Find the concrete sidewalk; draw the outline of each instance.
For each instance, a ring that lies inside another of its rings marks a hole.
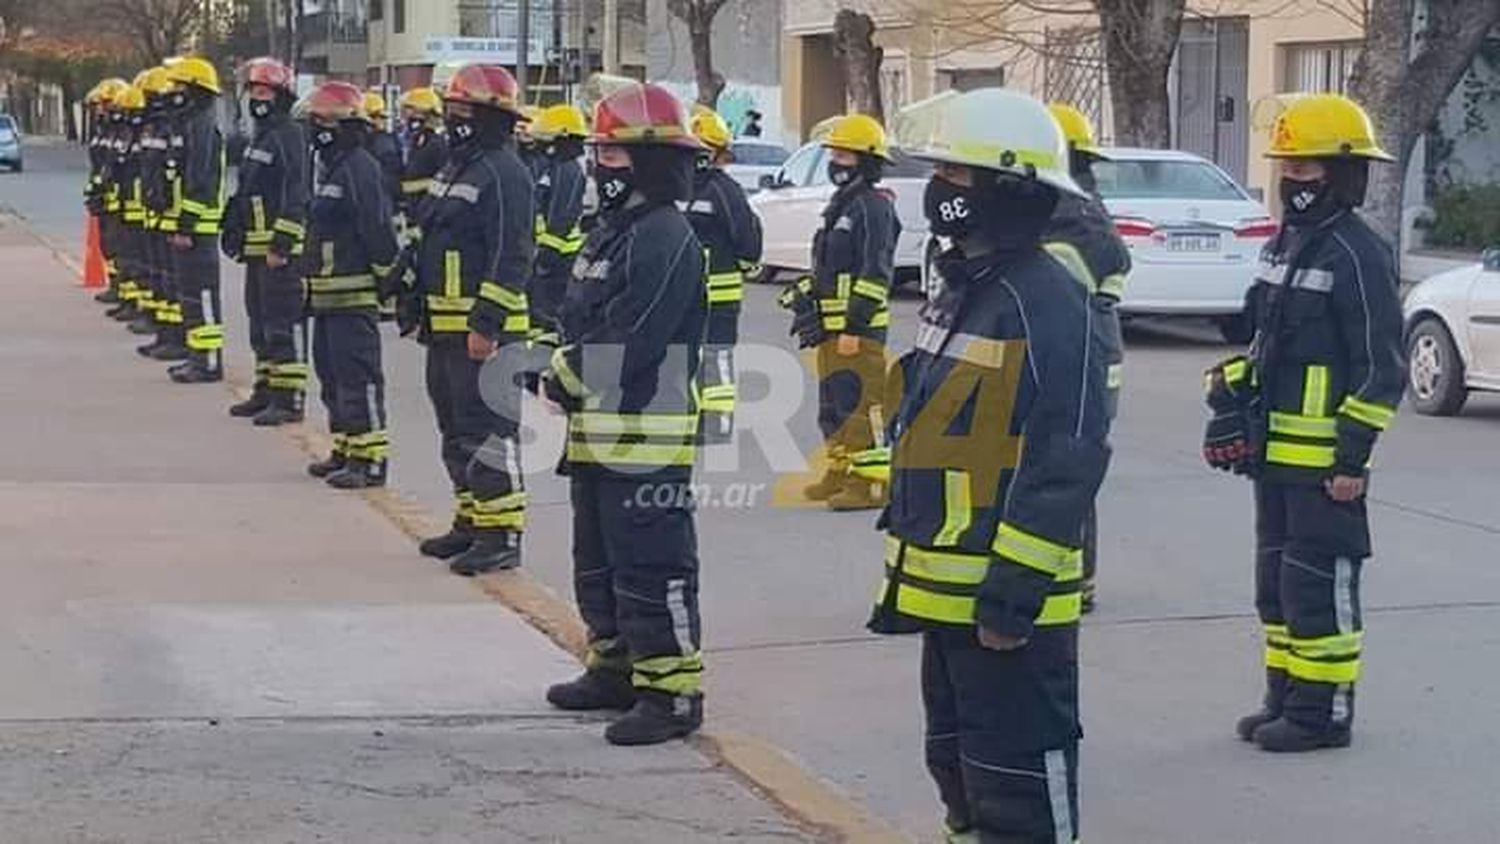
[[[811,840],[809,835],[690,744],[629,751],[605,746],[599,721],[558,716],[541,702],[542,688],[578,670],[574,661],[512,612],[417,556],[410,540],[362,496],[332,491],[302,475],[305,456],[290,435],[229,423],[222,387],[178,387],[131,352],[131,338],[104,319],[51,252],[11,219],[0,217],[0,396],[5,408],[0,456],[0,746],[0,840],[7,842],[391,842]]]

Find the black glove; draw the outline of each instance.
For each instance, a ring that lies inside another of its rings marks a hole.
[[[540,385],[542,393],[545,397],[561,407],[568,413],[572,413],[581,409],[581,401],[566,390],[557,379],[554,372],[547,370],[540,374]]]
[[[568,259],[553,249],[545,247],[538,248],[536,263],[536,271],[539,276],[554,277],[562,275],[568,270]]]
[[[243,256],[244,238],[243,232],[226,230],[222,235],[220,241],[220,249],[225,256],[234,261],[240,262]]]
[[[421,328],[424,317],[424,305],[421,295],[415,292],[410,291],[397,297],[395,318],[400,336],[406,337],[415,333]]]
[[[1239,475],[1248,474],[1254,466],[1257,450],[1251,431],[1251,421],[1255,403],[1251,363],[1242,356],[1235,356],[1206,371],[1206,400],[1213,414],[1206,427],[1202,449],[1204,459],[1211,467]]]
[[[811,278],[803,278],[793,285],[783,290],[778,298],[778,305],[792,312],[793,318],[788,334],[799,338],[799,348],[810,348],[818,346],[827,338],[815,300],[811,297]]]

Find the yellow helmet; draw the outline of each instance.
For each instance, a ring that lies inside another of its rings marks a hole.
[[[543,109],[537,114],[531,127],[532,135],[540,140],[548,141],[561,137],[573,137],[582,138],[588,136],[588,129],[584,115],[578,107],[570,104],[558,104]]]
[[[1089,118],[1077,108],[1067,103],[1053,102],[1047,108],[1059,126],[1069,147],[1080,152],[1097,153],[1098,149],[1093,125]]]
[[[145,71],[146,76],[141,85],[143,92],[148,96],[170,93],[177,85],[170,79],[166,66],[156,66]]]
[[[107,108],[111,106],[115,99],[130,85],[125,80],[112,77],[101,80],[91,89],[85,99],[86,104],[99,106]]]
[[[1336,94],[1287,95],[1270,101],[1270,108],[1276,111],[1271,126],[1271,147],[1265,156],[1275,159],[1342,157],[1353,157],[1384,161],[1394,161],[1393,157],[1378,146],[1372,120],[1360,105],[1346,97]]]
[[[1057,121],[1040,101],[1017,91],[1000,88],[981,88],[962,93],[949,91],[905,107],[893,122],[894,134],[904,152],[918,159],[985,169],[1047,184],[1058,190],[1078,195],[1085,195],[1069,173],[1068,147]]]
[[[363,96],[363,107],[366,119],[372,124],[383,124],[387,119],[387,101],[381,92],[372,89],[365,92]]]
[[[882,125],[872,117],[862,114],[848,114],[836,119],[832,124],[826,136],[822,140],[822,145],[827,148],[844,150],[856,153],[874,155],[887,161],[891,160],[886,132]]]
[[[115,99],[115,106],[123,111],[139,111],[145,108],[144,94],[140,88],[134,85],[127,85]]]
[[[720,150],[728,148],[732,140],[732,134],[728,125],[721,115],[711,109],[703,108],[694,110],[690,123],[690,129],[695,136],[706,145],[712,148]]]
[[[218,72],[212,63],[199,57],[185,57],[174,61],[169,60],[166,66],[168,79],[174,83],[193,86],[217,95],[222,93]]]
[[[401,96],[399,104],[402,109],[420,113],[436,115],[441,113],[442,109],[441,99],[432,87],[419,87],[406,92]]]

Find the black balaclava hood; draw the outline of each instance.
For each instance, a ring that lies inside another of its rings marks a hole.
[[[975,167],[975,184],[965,188],[934,175],[930,180],[924,195],[924,212],[928,218],[930,231],[960,243],[971,238],[979,238],[992,247],[1003,249],[1023,248],[1039,240],[1059,202],[1058,190],[1037,180]]]
[[[696,154],[694,150],[664,145],[644,145],[631,148],[632,170],[631,182],[636,191],[640,192],[648,202],[663,203],[689,200],[692,195],[694,164]]]
[[[827,173],[830,180],[838,189],[849,188],[858,183],[873,185],[880,181],[884,172],[885,162],[877,156],[865,153],[858,153],[858,162],[854,165],[842,165],[829,162],[827,166]]]
[[[1069,156],[1070,174],[1074,179],[1084,190],[1093,195],[1097,195],[1097,182],[1093,172],[1093,165],[1097,158],[1093,154],[1075,149],[1070,149]]]
[[[1323,159],[1327,173],[1324,178],[1316,181],[1300,181],[1282,177],[1278,186],[1283,208],[1284,222],[1295,227],[1316,226],[1340,214],[1363,204],[1368,184],[1368,161],[1361,158],[1344,157]]]
[[[582,139],[571,136],[564,136],[553,140],[547,147],[548,154],[556,161],[567,161],[576,160],[584,154],[584,145]]]
[[[517,119],[516,115],[504,110],[480,106],[475,108],[473,117],[460,117],[450,113],[445,119],[452,146],[457,152],[474,148],[494,149],[503,146],[512,140]]]

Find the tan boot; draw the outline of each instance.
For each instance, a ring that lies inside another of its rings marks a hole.
[[[835,511],[855,511],[881,508],[886,504],[885,488],[881,485],[855,480],[850,480],[835,494],[827,500],[828,507]]]
[[[805,498],[811,501],[827,501],[842,490],[847,479],[844,473],[833,468],[828,468],[819,480],[804,487],[802,493]]]

